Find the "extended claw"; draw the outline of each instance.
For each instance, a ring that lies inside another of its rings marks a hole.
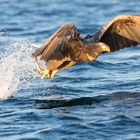
[[[53,78],[57,72],[59,70],[54,70],[48,71],[50,70],[45,70],[39,66],[39,65],[36,59],[36,71],[41,75],[41,79],[43,79],[47,76],[49,78]]]
[[[59,70],[53,70],[52,72],[51,70],[50,78],[53,78],[57,72]]]
[[[47,70],[45,70],[39,66],[38,62],[36,60],[36,71],[41,75],[41,79],[44,79],[46,75],[47,77],[49,73],[49,71]]]

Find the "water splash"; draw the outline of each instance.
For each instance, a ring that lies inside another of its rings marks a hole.
[[[8,43],[6,47],[7,49],[3,52],[5,53],[1,53],[0,58],[0,99],[6,99],[13,95],[19,88],[19,85],[24,85],[28,86],[28,84],[23,84],[29,82],[36,75],[34,71],[34,63],[31,57],[31,53],[33,52],[33,49],[32,44],[26,41],[12,41]]]

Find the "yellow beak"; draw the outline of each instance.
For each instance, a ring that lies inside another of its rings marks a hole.
[[[101,46],[101,47],[104,52],[110,52],[110,47],[108,45],[104,44]]]

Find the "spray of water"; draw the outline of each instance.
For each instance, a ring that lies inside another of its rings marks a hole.
[[[31,52],[32,54],[33,50],[32,44],[26,41],[13,41],[9,43],[8,43],[6,48],[9,48],[4,51],[4,52],[0,54],[0,99],[6,99],[13,95],[18,89],[20,85],[25,85],[27,86],[29,84],[24,84],[35,78],[34,63],[34,62],[31,57]]]

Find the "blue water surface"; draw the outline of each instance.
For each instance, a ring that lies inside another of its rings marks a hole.
[[[28,69],[27,73],[23,75],[19,79],[17,88],[10,93],[12,97],[0,100],[0,140],[73,140],[139,140],[140,138],[140,46],[121,50],[120,51],[101,55],[94,63],[80,63],[66,70],[59,72],[55,78],[42,80],[39,77],[36,72],[30,76],[35,67],[27,68],[33,63],[26,62],[24,57],[23,62],[25,63],[23,72]],[[19,48],[29,45],[33,42],[40,44],[44,41],[63,24],[70,21],[76,26],[83,36],[87,34],[93,34],[103,25],[115,16],[122,14],[140,14],[140,0],[53,0],[0,0],[0,59],[3,64],[0,69],[2,69],[8,65],[7,69],[13,65],[13,60],[10,64],[2,57],[11,43],[19,43]],[[9,75],[8,79],[17,77],[4,72],[0,77]],[[12,88],[16,84],[11,81]],[[16,50],[13,48],[10,54]],[[18,66],[22,65],[17,61]],[[24,78],[28,74],[28,79]],[[4,84],[5,88],[8,84]],[[1,93],[4,92],[2,88]],[[5,80],[1,78],[1,81]],[[23,78],[24,82],[21,82]],[[19,54],[17,50],[17,55]]]

